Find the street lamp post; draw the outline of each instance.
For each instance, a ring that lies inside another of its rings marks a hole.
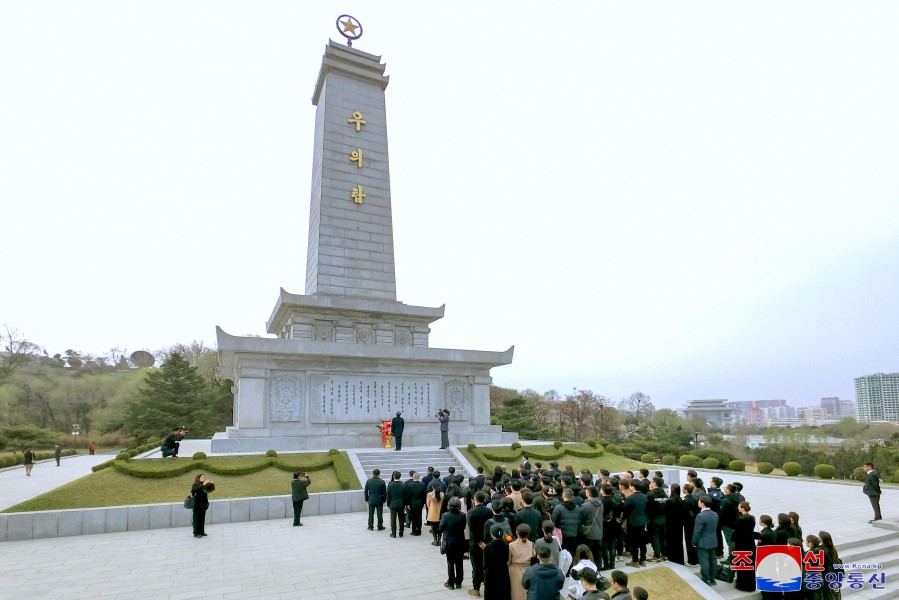
[[[74,424],[72,425],[73,447],[73,451],[76,451],[76,440],[78,435],[80,435],[80,424]]]

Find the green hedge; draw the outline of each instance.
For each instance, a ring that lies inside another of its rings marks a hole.
[[[773,464],[769,462],[761,462],[757,464],[757,469],[760,474],[770,474],[775,468]]]
[[[241,460],[233,461],[229,464],[223,464],[213,459],[206,458],[180,459],[149,459],[137,461],[119,460],[109,461],[93,468],[94,471],[112,466],[118,471],[136,478],[153,479],[169,478],[198,469],[221,475],[245,475],[261,471],[269,467],[274,467],[288,472],[303,471],[311,472],[333,467],[341,489],[351,489],[356,479],[355,471],[349,458],[344,452],[336,455],[329,454],[328,458],[314,462],[303,461],[302,456],[289,455],[280,457],[261,456],[257,455],[241,457]]]
[[[92,472],[97,472],[104,469],[114,466],[115,458],[111,460],[107,461],[94,466],[91,468]]]
[[[706,469],[717,469],[719,466],[719,459],[710,456],[702,460],[702,467]]]
[[[513,451],[521,448],[521,444],[519,442],[515,442],[511,444],[511,448]]]
[[[649,453],[645,453],[640,456],[640,458],[641,462],[648,463],[654,463],[655,461],[655,457],[653,454]]]
[[[801,464],[797,462],[785,462],[782,467],[783,471],[789,476],[796,476],[800,474],[802,470]]]
[[[819,464],[814,467],[814,472],[816,476],[822,479],[833,479],[836,474],[836,469],[834,466],[827,464]]]
[[[675,465],[677,459],[678,458],[671,454],[666,454],[661,458],[662,464],[667,465]]]
[[[587,450],[563,446],[555,452],[549,451],[538,451],[531,449],[502,450],[494,448],[481,449],[471,444],[468,449],[483,463],[488,461],[502,463],[516,462],[525,453],[532,459],[543,461],[559,460],[569,455],[581,458],[597,458],[605,454],[605,449],[601,447]]]
[[[685,467],[699,467],[701,463],[701,459],[695,455],[688,454],[680,456],[678,460],[678,465]]]
[[[745,462],[741,460],[736,459],[729,462],[728,464],[728,468],[733,471],[745,471]]]

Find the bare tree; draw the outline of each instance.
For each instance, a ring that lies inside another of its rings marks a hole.
[[[0,334],[0,345],[3,350],[0,354],[0,383],[7,381],[17,369],[32,360],[42,349],[28,339],[16,329],[4,324],[3,330]]]
[[[633,393],[627,398],[622,400],[619,404],[618,409],[625,415],[629,422],[637,425],[644,424],[649,424],[655,411],[655,408],[651,401],[650,397],[638,391]]]

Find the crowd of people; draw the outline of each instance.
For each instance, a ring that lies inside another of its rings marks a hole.
[[[369,505],[368,529],[384,529],[381,510],[385,502],[390,510],[391,537],[402,537],[407,527],[417,537],[427,525],[432,541],[447,558],[447,589],[461,589],[466,558],[471,564],[472,585],[468,594],[498,600],[523,600],[573,598],[624,600],[649,596],[640,586],[629,590],[627,573],[615,568],[620,562],[637,569],[665,561],[698,567],[701,579],[709,585],[732,580],[741,591],[756,591],[755,570],[730,569],[741,562],[754,564],[758,545],[795,545],[824,555],[824,574],[833,573],[840,560],[828,531],[803,537],[798,514],[792,512],[777,514],[777,525],[769,515],[761,515],[757,521],[738,481],[725,484],[720,477],[712,477],[707,484],[691,470],[683,487],[678,483],[666,484],[660,471],[642,470],[614,475],[602,469],[595,477],[589,470],[560,469],[556,461],[532,466],[526,455],[516,469],[507,470],[506,465],[498,465],[492,474],[481,469],[467,481],[451,468],[446,476],[431,467],[423,478],[413,470],[404,482],[401,473],[395,470],[388,485],[377,470],[365,484],[365,498]],[[839,596],[826,585],[796,593],[763,593],[763,598],[804,598],[822,600]]]

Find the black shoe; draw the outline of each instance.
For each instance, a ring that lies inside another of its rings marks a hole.
[[[399,536],[400,537],[402,538],[404,535],[403,531],[400,531]]]
[[[197,538],[201,538],[204,536],[200,534],[195,534],[194,537]]]
[[[450,583],[444,583],[444,587],[445,587],[449,589],[454,589],[454,585]]]
[[[386,528],[382,526],[380,526],[376,529],[379,531],[387,530],[386,529]]]
[[[394,533],[391,533],[390,536],[391,538],[395,538],[398,536]]]
[[[456,589],[461,589],[461,584],[457,583],[456,583],[454,587]]]
[[[372,527],[368,527],[367,530],[370,531],[374,531],[374,528]]]

